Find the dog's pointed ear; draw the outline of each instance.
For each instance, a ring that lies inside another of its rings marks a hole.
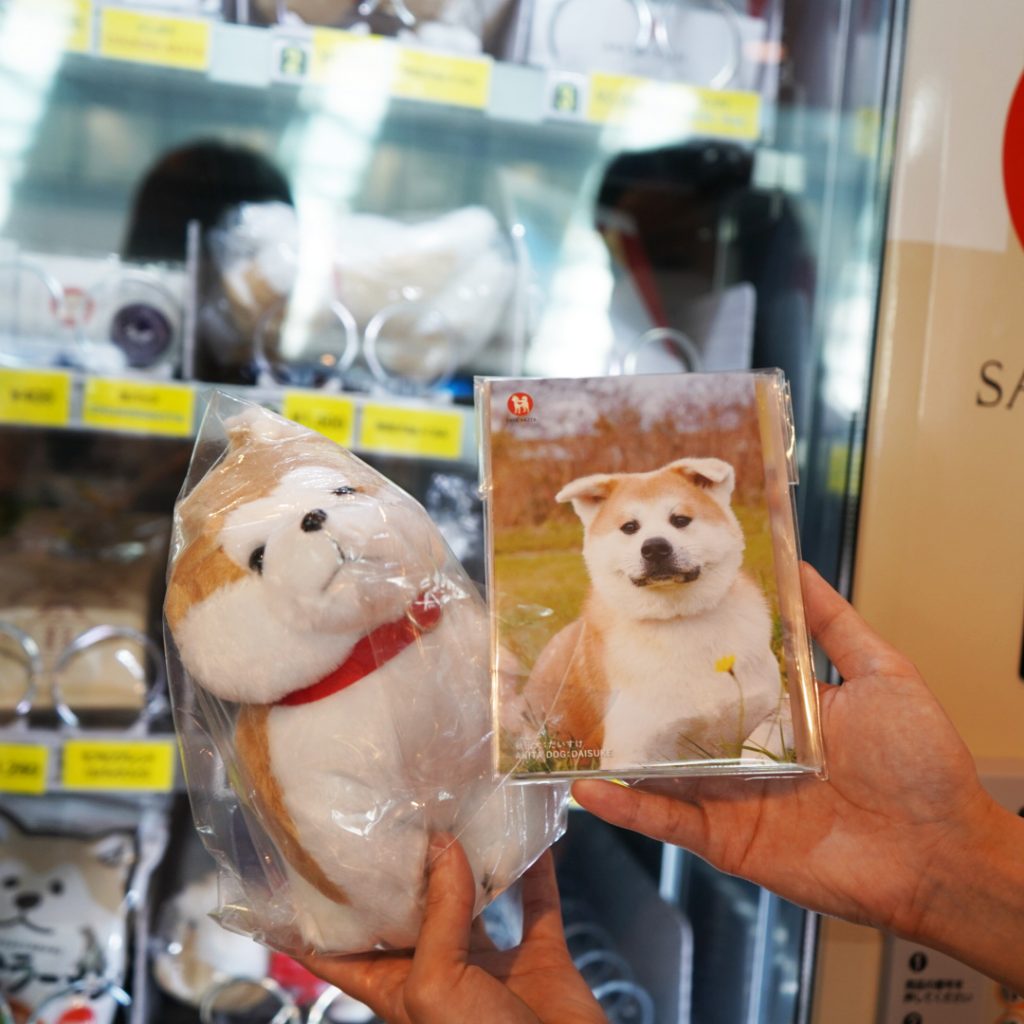
[[[561,489],[556,495],[556,501],[560,503],[571,502],[574,510],[585,526],[589,525],[614,487],[618,476],[610,474],[597,474],[574,480]]]
[[[735,485],[735,471],[729,463],[717,458],[684,458],[671,463],[668,468],[681,474],[690,482],[703,489],[722,506],[728,508]]]

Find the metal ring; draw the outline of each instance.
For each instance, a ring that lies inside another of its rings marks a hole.
[[[99,643],[118,638],[132,640],[142,645],[152,659],[154,671],[140,715],[134,724],[138,726],[150,720],[166,706],[163,692],[165,681],[164,652],[149,636],[134,628],[108,625],[97,625],[86,630],[74,638],[62,651],[53,669],[50,686],[54,709],[63,723],[71,728],[80,728],[80,720],[67,703],[61,691],[59,679],[61,672],[78,653]]]
[[[457,336],[455,331],[451,328],[443,314],[421,302],[398,302],[380,309],[371,319],[365,329],[363,339],[363,355],[374,377],[382,384],[395,391],[395,383],[401,383],[407,386],[396,390],[408,390],[410,379],[387,370],[380,360],[377,348],[378,340],[384,325],[389,319],[400,313],[414,314],[419,310],[440,318],[446,339],[450,341],[452,350],[443,371],[424,380],[415,382],[425,391],[440,385],[449,380],[454,371],[456,363],[454,352]]]
[[[111,981],[107,980],[92,981],[82,980],[53,993],[41,1002],[32,1012],[25,1024],[41,1024],[44,1012],[56,1002],[76,995],[83,996],[90,1000],[94,1000],[106,995],[110,996],[115,1002],[124,1007],[130,1006],[132,1001],[131,997],[123,988]]]
[[[266,335],[275,319],[280,317],[282,324],[289,297],[284,295],[265,309],[258,318],[253,335],[254,350],[253,354],[259,375],[265,375],[279,383],[273,365],[267,357],[265,340]],[[349,309],[338,301],[332,301],[326,308],[342,326],[345,339],[341,355],[332,372],[334,376],[339,376],[347,370],[355,360],[359,351],[359,333],[356,319]]]
[[[673,349],[682,362],[685,371],[694,372],[700,368],[701,361],[697,347],[683,332],[669,327],[653,327],[637,337],[624,353],[613,357],[609,365],[609,373],[613,375],[628,374],[636,374],[638,365],[640,351],[655,343],[666,344]]]
[[[656,38],[657,24],[653,11],[647,0],[628,0],[636,16],[637,28],[633,44],[634,53],[646,53]],[[557,60],[561,58],[556,36],[557,25],[559,18],[573,2],[579,3],[583,0],[560,0],[548,23],[547,40],[548,53]],[[578,67],[570,70],[583,70]]]
[[[37,694],[38,680],[41,676],[43,671],[43,664],[41,651],[36,641],[28,634],[13,624],[0,620],[0,632],[14,640],[19,644],[28,659],[29,677],[25,691],[15,708],[14,715],[22,719],[30,713]]]
[[[201,1024],[215,1024],[213,1015],[215,1011],[214,1004],[218,996],[228,989],[237,985],[246,984],[261,988],[280,1002],[281,1006],[271,1019],[268,1024],[299,1024],[301,1016],[298,1006],[290,994],[277,982],[270,978],[256,978],[236,976],[213,984],[204,993],[200,1002],[199,1015]]]
[[[653,1000],[649,993],[642,987],[631,981],[611,981],[596,987],[593,991],[594,998],[602,1005],[602,1009],[609,1009],[602,1002],[610,997],[621,996],[630,996],[634,998],[639,1007],[641,1016],[638,1024],[654,1024],[655,1018],[655,1008]]]
[[[16,258],[0,262],[0,274],[8,270],[16,272],[25,272],[39,279],[49,294],[51,311],[52,316],[56,319],[59,314],[64,301],[65,291],[63,285],[40,264],[30,261],[20,259]]]
[[[573,961],[576,968],[581,974],[592,965],[604,963],[615,969],[618,975],[615,980],[621,980],[632,981],[634,976],[633,970],[630,964],[623,956],[611,949],[592,949],[578,956]]]
[[[741,66],[743,46],[743,38],[738,15],[729,0],[705,0],[705,6],[715,9],[725,18],[731,39],[731,54],[724,64],[707,83],[706,87],[713,89],[723,89],[733,81]],[[655,35],[662,53],[665,57],[671,59],[674,54],[664,23],[659,20]]]

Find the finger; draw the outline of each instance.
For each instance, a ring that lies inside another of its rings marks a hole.
[[[465,963],[468,956],[476,889],[471,869],[461,845],[455,840],[448,837],[439,842],[435,839],[431,846],[448,843],[434,858],[430,871],[424,914],[414,957],[414,970],[430,964],[433,969],[457,963]]]
[[[553,856],[549,849],[524,873],[522,881],[523,927],[523,940],[543,939],[565,945],[564,932]]]
[[[596,780],[579,780],[572,785],[572,795],[581,806],[609,823],[693,850],[700,854],[707,841],[707,831],[705,819],[701,808],[676,797],[641,791],[609,782]]]
[[[808,625],[812,635],[844,679],[872,674],[909,675],[916,674],[912,664],[876,633],[847,601],[840,595],[807,563],[801,563],[801,580]]]

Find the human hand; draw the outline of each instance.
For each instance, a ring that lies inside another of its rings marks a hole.
[[[591,780],[576,782],[572,793],[585,808],[610,822],[688,848],[723,871],[746,877],[805,907],[915,937],[967,959],[938,917],[951,910],[949,896],[963,877],[987,870],[984,848],[1008,847],[1019,829],[1017,819],[998,808],[981,787],[971,755],[912,663],[881,639],[813,569],[804,564],[801,578],[810,630],[845,680],[841,687],[818,684],[829,778],[755,781],[719,778],[659,780],[629,788]],[[980,910],[988,896],[963,892]]]
[[[547,851],[523,876],[523,941],[517,948],[498,951],[472,918],[476,886],[462,846],[452,840],[434,859],[430,874],[424,920],[414,952],[378,953],[335,958],[315,957],[302,961],[309,970],[367,1005],[390,1024],[451,1024],[492,1021],[504,1024],[604,1024],[606,1018],[572,961],[565,943],[552,855]]]

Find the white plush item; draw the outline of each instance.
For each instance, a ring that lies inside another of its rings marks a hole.
[[[458,836],[468,855],[478,884],[478,909],[510,884],[555,838],[566,794],[558,788],[508,786],[493,777],[487,621],[482,602],[419,504],[348,453],[317,435],[254,406],[229,423],[231,443],[227,454],[178,507],[182,545],[171,567],[166,615],[183,664],[195,685],[216,699],[207,715],[220,718],[219,704],[238,709],[235,734],[216,737],[239,793],[277,848],[289,883],[265,905],[253,894],[253,931],[278,948],[338,953],[411,945],[420,925],[430,835],[439,831]],[[390,656],[343,689],[329,688],[308,703],[279,703],[336,671],[371,633],[371,647]],[[408,645],[392,651],[375,630],[410,620],[419,622]]]

